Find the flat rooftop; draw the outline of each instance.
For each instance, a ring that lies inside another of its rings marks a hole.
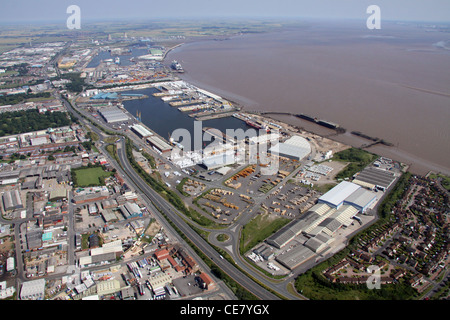
[[[152,133],[143,126],[139,124],[137,124],[133,126],[132,125],[131,129],[138,133],[141,137],[147,137],[153,135]]]
[[[172,146],[171,146],[158,137],[156,136],[151,136],[146,139],[149,143],[153,145],[161,151],[170,150],[172,150]]]
[[[291,270],[295,268],[301,264],[315,255],[315,253],[310,249],[302,245],[298,247],[295,247],[284,253],[276,257],[276,260],[280,263],[286,267]]]
[[[365,189],[361,188],[352,193],[348,198],[346,198],[344,202],[355,206],[359,208],[364,208],[371,204],[372,202],[376,200],[376,195],[375,193]]]
[[[319,203],[326,203],[337,208],[338,207],[343,204],[344,200],[361,187],[358,185],[347,181],[343,181],[335,187],[323,195],[319,199]]]
[[[117,107],[114,106],[105,108],[99,110],[99,112],[108,123],[112,122],[127,121],[129,120],[129,117],[121,110]]]
[[[396,177],[393,173],[385,170],[379,169],[372,167],[368,167],[370,168],[366,168],[359,173],[355,179],[356,181],[358,180],[367,183],[382,187],[387,189],[394,181]]]

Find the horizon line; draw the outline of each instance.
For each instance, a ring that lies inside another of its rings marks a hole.
[[[158,17],[154,18],[142,17],[113,17],[101,19],[102,18],[83,18],[83,22],[88,24],[103,23],[117,23],[117,22],[134,24],[169,21],[192,21],[207,22],[211,20],[223,22],[228,20],[230,21],[257,20],[261,21],[270,20],[281,21],[279,20],[294,21],[328,21],[332,22],[337,21],[366,21],[366,18],[344,17],[321,17],[291,16],[200,16],[182,17],[168,16],[166,17]],[[4,20],[0,20],[0,25],[12,25],[43,24],[61,24],[66,22],[66,19],[62,19],[52,20],[48,19],[28,20]],[[419,23],[442,24],[450,24],[450,20],[446,21],[432,20],[402,19],[383,19],[384,22],[393,23]]]

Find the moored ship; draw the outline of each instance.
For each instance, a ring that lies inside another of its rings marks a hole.
[[[174,60],[173,62],[172,60],[171,68],[176,71],[179,72],[184,72],[184,71],[181,65],[178,61]]]
[[[265,131],[270,132],[270,130],[268,126],[260,124],[252,120],[245,120],[246,124],[259,130],[260,129],[267,130]]]

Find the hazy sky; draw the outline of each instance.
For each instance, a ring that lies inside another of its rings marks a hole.
[[[2,0],[0,8],[0,22],[28,22],[49,20],[54,21],[65,21],[69,15],[65,12],[68,6],[74,4],[79,6],[81,10],[81,19],[92,20],[135,19],[177,18],[225,17],[293,17],[335,19],[347,18],[358,19],[366,19],[369,15],[365,12],[368,6],[374,4],[381,8],[381,18],[388,20],[439,21],[450,22],[450,0],[119,0]]]

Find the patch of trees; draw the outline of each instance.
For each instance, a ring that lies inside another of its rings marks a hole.
[[[43,92],[39,93],[33,93],[35,94],[29,93],[23,93],[10,95],[0,96],[0,105],[12,105],[20,103],[32,98],[51,98],[51,94],[48,92]]]
[[[49,128],[55,128],[70,125],[72,122],[70,118],[65,112],[52,112],[48,111],[44,113],[40,113],[36,110],[24,110],[20,111],[8,112],[2,114],[0,118],[0,136],[10,135],[41,130]]]
[[[79,93],[83,91],[84,79],[80,78],[80,73],[68,73],[63,75],[62,74],[61,78],[70,80],[71,82],[67,84],[66,85],[66,89],[72,92],[74,92]]]
[[[409,181],[412,175],[409,171],[401,176],[395,186],[382,202],[379,208],[379,212],[382,218],[385,218],[389,216],[396,205],[404,196],[407,189],[409,185]]]
[[[340,172],[336,175],[336,179],[343,179],[348,178],[352,176],[357,172],[361,170],[365,167],[370,163],[375,160],[377,156],[373,154],[363,150],[355,148],[350,148],[337,153],[333,157],[334,160],[349,162],[349,164]]]

